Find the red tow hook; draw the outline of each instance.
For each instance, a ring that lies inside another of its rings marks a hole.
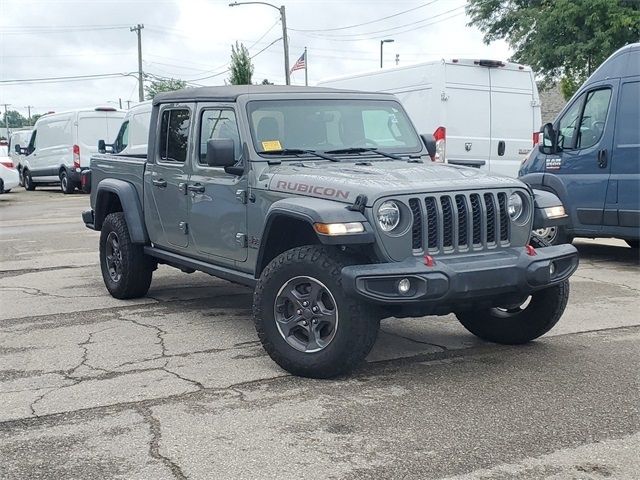
[[[525,247],[527,255],[532,256],[536,256],[537,254],[537,253],[535,249],[532,245],[529,244]]]
[[[429,255],[425,255],[424,258],[424,262],[425,266],[429,267],[433,267],[435,264],[436,263],[434,258],[433,257]]]

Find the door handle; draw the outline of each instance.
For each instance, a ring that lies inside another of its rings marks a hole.
[[[199,183],[195,183],[197,184],[192,184],[187,186],[187,190],[194,193],[205,193],[205,186]]]
[[[608,164],[607,149],[603,149],[598,151],[597,159],[599,168],[606,168]]]
[[[152,184],[157,187],[161,188],[165,188],[167,185],[167,181],[162,179],[157,179],[159,180],[152,180]]]
[[[501,140],[498,143],[498,156],[503,156],[505,152],[506,146],[505,141]]]

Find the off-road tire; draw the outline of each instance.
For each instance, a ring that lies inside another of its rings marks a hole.
[[[36,185],[33,181],[32,177],[29,171],[30,170],[23,170],[23,181],[24,187],[26,191],[33,191],[36,189]]]
[[[69,178],[68,174],[65,170],[61,170],[60,175],[59,173],[60,185],[61,191],[65,194],[70,194],[74,193],[75,188],[73,184]]]
[[[345,295],[342,285],[341,271],[344,266],[354,263],[336,249],[315,245],[294,248],[279,255],[264,269],[255,288],[253,306],[253,316],[256,330],[263,347],[274,361],[284,369],[295,375],[314,378],[328,378],[349,372],[362,362],[374,345],[379,328],[379,320],[374,308],[367,304]],[[339,319],[335,335],[330,343],[323,349],[317,352],[307,353],[294,349],[281,335],[276,324],[274,306],[279,291],[289,280],[299,276],[308,277],[319,281],[328,289],[335,300]]]
[[[569,282],[565,281],[557,285],[533,293],[529,303],[520,311],[510,316],[502,316],[502,312],[497,309],[489,309],[478,311],[468,311],[456,313],[458,320],[468,331],[480,338],[487,341],[501,344],[514,345],[527,343],[543,335],[553,328],[562,316],[569,298]]]
[[[628,247],[630,247],[637,250],[638,249],[640,248],[640,240],[630,240],[628,239],[624,241],[630,246]]]
[[[138,298],[144,296],[148,291],[151,283],[153,270],[155,269],[155,261],[143,253],[143,245],[132,243],[129,234],[124,212],[110,213],[105,219],[102,226],[100,238],[100,260],[102,275],[106,288],[113,297],[120,299]],[[119,246],[122,267],[121,276],[118,281],[114,281],[109,272],[106,258],[107,240],[111,232],[115,232]]]

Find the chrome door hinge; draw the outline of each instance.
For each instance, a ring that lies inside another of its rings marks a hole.
[[[188,234],[188,223],[186,222],[179,222],[179,228],[185,235]]]
[[[247,202],[247,191],[243,189],[239,189],[235,191],[236,199],[243,204],[246,204]]]
[[[242,248],[246,248],[247,246],[247,235],[243,233],[237,233],[236,236],[236,241]]]

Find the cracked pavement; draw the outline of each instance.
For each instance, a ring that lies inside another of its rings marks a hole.
[[[97,256],[98,233],[85,229],[79,214],[89,204],[87,195],[62,196],[54,188],[0,195],[0,478],[46,479],[323,478],[580,479],[640,479],[640,355],[640,283],[638,254],[617,240],[576,240],[582,263],[571,283],[571,296],[565,316],[549,334],[527,346],[507,347],[485,343],[468,334],[452,316],[386,320],[366,365],[351,376],[324,382],[293,377],[277,367],[262,350],[250,320],[251,290],[198,273],[187,275],[164,266],[156,272],[148,297],[124,302],[110,297],[102,285]]]

